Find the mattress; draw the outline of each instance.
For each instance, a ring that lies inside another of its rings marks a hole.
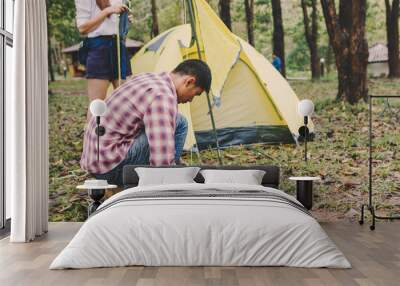
[[[293,197],[277,189],[252,185],[228,184],[202,184],[194,183],[157,186],[143,186],[128,189],[113,196],[104,202],[99,208],[84,224],[72,240],[51,264],[50,269],[113,267],[141,265],[146,266],[272,266],[350,268],[350,263],[308,211]]]

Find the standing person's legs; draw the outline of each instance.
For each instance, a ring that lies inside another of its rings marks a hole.
[[[122,78],[119,85],[119,81],[117,78],[116,80],[112,80],[112,84],[115,91],[120,85],[121,85],[125,83],[126,80],[122,80]]]
[[[112,39],[104,39],[99,37],[89,38],[89,50],[87,55],[86,64],[86,75],[88,82],[88,95],[91,102],[96,99],[105,100],[106,98],[109,85],[112,78],[112,68],[113,70],[112,62],[110,58],[111,54],[111,47]],[[89,109],[88,109],[87,118],[88,122],[91,116]]]
[[[96,99],[100,99],[103,100],[106,98],[107,94],[107,90],[111,81],[104,79],[98,79],[90,78],[92,79],[88,79],[88,94],[90,101],[92,101]]]
[[[107,92],[110,82],[109,80],[91,78],[87,80],[88,82],[88,94],[90,101],[90,102],[96,99],[100,99],[103,100],[107,97]],[[87,120],[88,122],[91,116],[90,110],[88,109],[87,116]]]

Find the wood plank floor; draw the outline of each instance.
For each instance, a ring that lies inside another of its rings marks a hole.
[[[332,239],[344,253],[354,267],[348,270],[332,269],[307,269],[280,267],[136,267],[78,270],[48,271],[49,264],[79,229],[81,223],[51,223],[49,233],[35,242],[28,244],[10,244],[7,238],[0,241],[0,286],[35,285],[69,286],[82,285],[127,285],[146,286],[215,285],[237,286],[288,285],[359,285],[363,286],[376,285],[388,286],[393,285],[400,286],[400,222],[379,223],[375,232],[369,230],[368,225],[360,226],[355,223],[334,223],[322,225]]]

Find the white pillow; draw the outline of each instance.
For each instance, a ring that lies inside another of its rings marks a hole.
[[[194,179],[201,168],[195,167],[169,168],[151,168],[139,167],[134,169],[138,175],[139,179],[138,186],[159,185],[172,184],[176,184],[195,183]]]
[[[219,170],[207,169],[200,172],[204,178],[206,184],[211,183],[233,183],[240,184],[257,185],[261,185],[264,176],[266,172],[261,170]]]

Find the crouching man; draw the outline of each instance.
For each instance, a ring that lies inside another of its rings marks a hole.
[[[103,179],[112,184],[122,185],[122,171],[124,166],[129,164],[153,165],[151,166],[171,165],[179,161],[183,150],[188,128],[186,119],[178,111],[178,103],[192,102],[193,98],[210,89],[211,81],[211,72],[206,63],[198,60],[187,60],[178,65],[172,73],[144,73],[130,79],[116,90],[106,99],[107,111],[101,119],[101,124],[105,129],[105,133],[100,140],[100,155],[98,161],[97,150],[96,120],[92,116],[85,131],[83,149],[81,160],[81,167],[99,179]]]

